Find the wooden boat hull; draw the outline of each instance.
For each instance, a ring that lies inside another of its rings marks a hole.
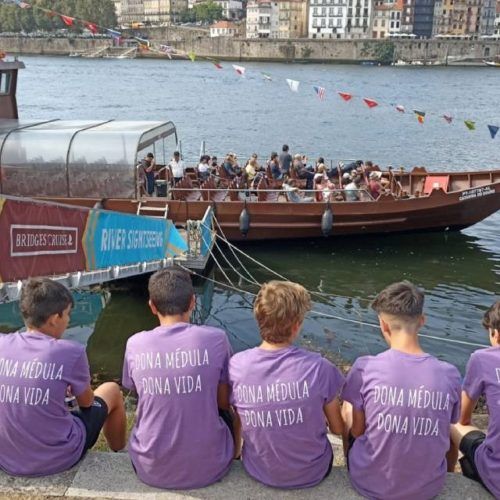
[[[396,198],[391,195],[381,197],[377,201],[333,202],[329,204],[333,215],[333,223],[329,237],[374,234],[385,234],[418,231],[435,231],[460,230],[479,222],[500,209],[500,181],[490,184],[445,194],[441,189],[433,190],[429,196],[415,197],[406,199]],[[322,224],[322,216],[328,204],[322,203],[260,202],[224,201],[220,202],[168,200],[160,198],[150,198],[142,208],[141,214],[148,215],[147,207],[163,207],[168,204],[168,217],[178,225],[184,225],[188,219],[201,219],[207,207],[211,204],[215,209],[215,214],[226,236],[232,241],[247,240],[294,239],[323,237]],[[109,199],[104,201],[104,208],[122,212],[137,213],[138,200]],[[247,235],[241,234],[239,218],[245,206],[251,219]],[[92,206],[98,199],[66,199],[60,198],[56,201],[77,205]],[[149,215],[158,215],[152,211]]]

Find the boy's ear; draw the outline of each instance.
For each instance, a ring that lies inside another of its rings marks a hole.
[[[496,345],[500,345],[500,331],[496,329],[490,329],[490,336],[493,344]]]
[[[196,306],[196,297],[194,293],[191,298],[191,300],[188,311],[191,313],[195,308]]]
[[[381,330],[384,335],[386,335],[390,336],[391,333],[389,325],[387,322],[383,320],[381,316],[379,316],[379,325]]]
[[[156,307],[152,301],[150,300],[148,300],[148,304],[153,315],[157,316],[158,315],[158,311]]]
[[[425,314],[422,314],[419,320],[419,329],[423,327],[424,326],[426,322],[426,318]]]

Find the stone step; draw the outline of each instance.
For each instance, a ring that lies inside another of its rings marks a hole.
[[[242,499],[305,499],[326,500],[337,499],[348,500],[362,498],[351,488],[346,467],[334,467],[329,477],[316,487],[302,490],[282,490],[269,488],[251,479],[245,472],[239,461],[234,461],[230,471],[226,477],[218,483],[202,489],[186,491],[166,491],[147,486],[138,480],[132,468],[129,458],[126,453],[90,452],[82,462],[69,471],[51,476],[36,478],[22,478],[12,477],[0,472],[0,498],[45,498],[49,497],[157,500],[207,499],[227,500]],[[458,474],[448,474],[445,488],[439,499],[487,500],[492,498],[480,485]]]

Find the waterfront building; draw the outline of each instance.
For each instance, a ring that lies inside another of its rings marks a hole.
[[[389,1],[377,0],[374,7],[371,25],[371,38],[386,38],[392,35],[398,35],[401,31],[401,21],[403,9],[403,0]]]
[[[345,38],[345,30],[347,22],[347,0],[310,0],[308,22],[308,34],[309,38],[332,38],[336,39]]]
[[[414,0],[413,9],[413,34],[421,38],[431,38],[433,32],[434,10],[435,0]]]
[[[370,34],[369,32],[372,8],[372,4],[371,0],[348,0],[346,26],[346,38],[356,39],[357,38],[368,38]]]
[[[121,21],[123,25],[131,25],[139,22],[143,22],[144,18],[144,0],[121,0]]]
[[[121,0],[121,24],[128,25],[133,27],[137,24],[154,25],[169,25],[179,21],[181,12],[188,8],[188,0]]]
[[[433,36],[440,36],[473,37],[480,36],[489,36],[493,34],[495,29],[495,0],[436,0],[434,16]]]
[[[413,34],[414,8],[413,10],[414,0],[402,0],[402,8],[400,28],[400,34],[411,35]]]
[[[250,0],[247,6],[247,15],[246,38],[280,38],[284,39],[297,38],[301,38],[307,36],[307,2],[304,0],[286,0],[282,1],[258,0]]]
[[[116,16],[117,18],[118,27],[119,26],[122,24],[121,12],[122,8],[122,0],[112,0],[114,4]]]
[[[210,37],[236,37],[239,33],[239,28],[236,24],[226,20],[222,20],[217,22],[210,27]]]
[[[222,7],[222,11],[223,17],[227,20],[239,20],[243,18],[243,14],[244,12],[243,8],[243,4],[241,0],[214,0],[214,2]]]
[[[494,33],[496,36],[500,36],[500,0],[497,0],[496,7],[496,13],[495,26]]]

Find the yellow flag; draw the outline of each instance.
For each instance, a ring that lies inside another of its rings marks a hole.
[[[189,59],[193,62],[195,61],[196,57],[195,53],[192,51],[188,53],[188,55]]]

